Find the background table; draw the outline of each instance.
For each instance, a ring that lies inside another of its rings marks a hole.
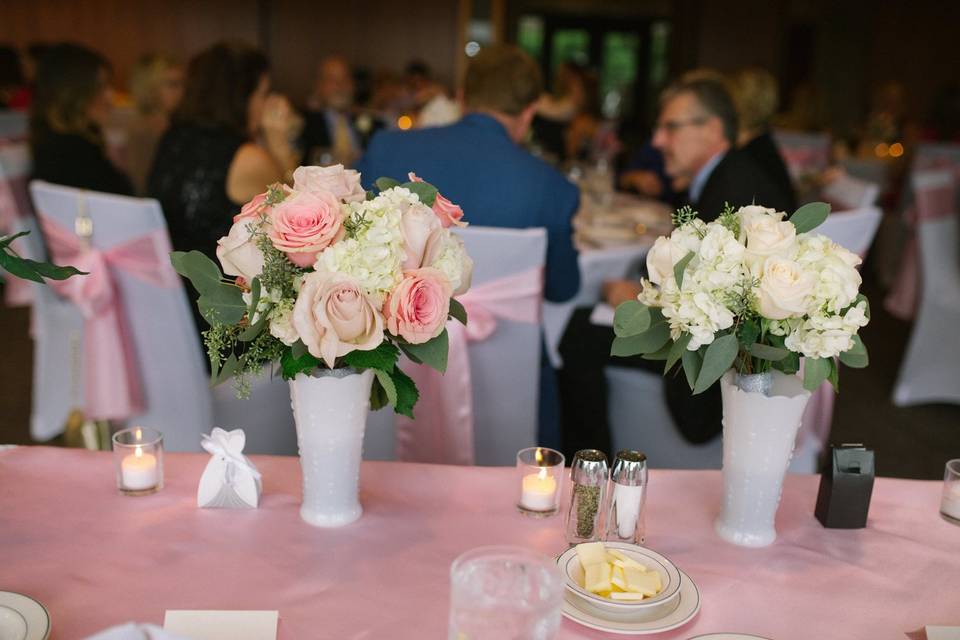
[[[512,543],[555,555],[565,549],[560,517],[536,521],[518,514],[514,507],[517,487],[513,469],[439,466],[396,463],[364,463],[361,484],[365,515],[353,525],[333,530],[311,528],[299,519],[299,470],[296,458],[253,457],[264,476],[264,498],[260,510],[202,510],[195,507],[196,486],[209,455],[168,454],[165,467],[167,486],[156,495],[133,498],[116,494],[111,454],[40,447],[23,447],[0,452],[0,589],[29,593],[51,611],[54,640],[79,638],[127,620],[161,623],[166,609],[279,609],[281,639],[440,639],[446,637],[450,563],[463,551],[481,545]],[[818,477],[788,476],[778,522],[779,540],[767,549],[744,549],[721,542],[713,533],[712,522],[720,503],[721,477],[718,471],[655,471],[651,472],[647,544],[676,562],[701,587],[702,610],[688,625],[653,638],[675,639],[722,631],[752,633],[780,640],[897,638],[926,624],[960,624],[960,530],[938,516],[941,483],[884,479],[877,481],[867,530],[824,530],[812,516]],[[560,639],[616,638],[564,620]]]

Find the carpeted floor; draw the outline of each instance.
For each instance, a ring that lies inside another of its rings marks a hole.
[[[910,326],[891,317],[882,308],[882,295],[868,279],[865,289],[872,302],[873,319],[862,335],[870,351],[871,365],[863,370],[841,369],[841,388],[833,424],[832,441],[836,443],[862,443],[876,451],[877,475],[924,479],[942,479],[946,460],[960,457],[960,405],[932,405],[898,409],[891,402],[892,391],[902,355],[910,333]],[[31,401],[32,343],[29,337],[29,312],[24,309],[12,309],[0,307],[0,335],[4,336],[4,353],[0,361],[0,444],[30,444],[29,423]]]

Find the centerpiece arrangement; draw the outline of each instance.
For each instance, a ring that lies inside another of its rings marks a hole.
[[[220,239],[215,252],[224,272],[200,251],[174,252],[171,259],[178,273],[188,278],[199,293],[198,308],[210,327],[203,333],[214,384],[234,377],[239,396],[249,395],[249,377],[278,362],[283,379],[289,380],[303,473],[302,519],[317,526],[341,526],[358,518],[362,511],[357,496],[361,448],[368,409],[391,405],[397,413],[412,417],[418,394],[415,384],[397,365],[401,352],[414,362],[445,371],[448,345],[446,324],[449,317],[466,323],[465,309],[453,298],[469,289],[473,265],[453,227],[464,226],[462,209],[439,194],[436,188],[410,173],[408,183],[382,178],[376,181],[377,193],[363,190],[360,173],[338,166],[303,166],[293,173],[293,187],[275,184],[243,206],[227,236]]]
[[[763,546],[775,540],[774,519],[785,474],[807,399],[826,380],[838,388],[838,361],[850,367],[867,367],[867,350],[857,333],[869,320],[868,300],[859,292],[861,259],[821,234],[810,233],[829,215],[829,205],[813,202],[800,208],[786,221],[784,213],[760,206],[727,207],[714,222],[704,223],[688,206],[676,212],[671,236],[658,238],[647,257],[648,276],[636,301],[623,302],[615,311],[613,356],[643,355],[646,359],[665,360],[664,374],[679,364],[694,395],[704,392],[720,379],[723,402],[723,441],[724,507],[715,527],[723,538],[746,546]]]

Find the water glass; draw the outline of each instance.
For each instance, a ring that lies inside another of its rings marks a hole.
[[[451,593],[448,640],[548,640],[556,637],[561,621],[561,608],[564,589],[564,580],[554,559],[524,548],[505,546],[478,547],[465,553],[454,561],[451,568]]]
[[[940,510],[941,516],[946,520],[954,524],[960,525],[960,459],[953,459],[946,463],[943,492]]]

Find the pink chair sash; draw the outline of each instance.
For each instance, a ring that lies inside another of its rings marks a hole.
[[[112,271],[120,270],[156,287],[171,288],[178,286],[177,276],[167,257],[170,251],[169,241],[164,230],[157,230],[105,250],[88,247],[81,239],[52,219],[41,214],[39,217],[46,241],[55,262],[72,265],[89,275],[76,276],[64,281],[48,281],[53,288],[76,305],[84,317],[84,355],[85,413],[89,418],[123,420],[144,412],[143,394],[133,346],[126,319]]]
[[[914,190],[914,204],[905,211],[904,218],[909,230],[909,236],[903,251],[900,268],[893,286],[884,303],[885,308],[893,315],[903,320],[912,320],[918,304],[918,295],[921,275],[919,271],[919,252],[916,235],[916,226],[924,222],[942,219],[956,214],[957,177],[953,181]]]
[[[470,465],[474,463],[473,402],[468,342],[484,341],[495,332],[499,319],[539,325],[543,284],[543,273],[541,267],[477,285],[458,299],[467,311],[469,324],[465,327],[455,320],[448,323],[449,346],[447,371],[444,376],[424,365],[413,365],[407,372],[415,381],[420,392],[420,399],[415,409],[416,421],[402,416],[397,419],[397,455],[400,460],[436,463]]]
[[[32,210],[30,204],[26,176],[21,177],[0,179],[0,235],[10,234],[17,226],[17,221],[28,218]],[[28,306],[33,302],[32,289],[29,282],[18,278],[6,278],[4,293],[4,299],[7,306]],[[20,255],[24,255],[24,244],[21,238],[13,242],[13,247]]]

